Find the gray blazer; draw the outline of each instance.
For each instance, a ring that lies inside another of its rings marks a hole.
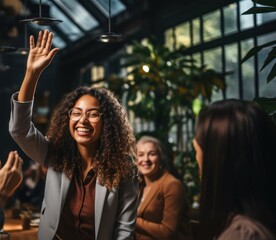
[[[138,199],[138,180],[135,178],[126,181],[122,181],[118,189],[114,189],[110,190],[96,182],[95,206],[95,238],[98,240],[121,239],[133,239],[135,227]],[[24,103],[16,101],[18,92],[12,96],[11,103],[11,113],[9,125],[9,130],[12,137],[26,154],[32,159],[41,164],[45,164],[48,150],[48,141],[35,127],[31,120],[32,116],[33,101],[25,102]],[[55,171],[49,166],[47,173],[44,197],[41,210],[41,216],[38,234],[39,240],[51,240],[55,236],[62,210],[70,184],[71,179],[67,177],[64,173]]]

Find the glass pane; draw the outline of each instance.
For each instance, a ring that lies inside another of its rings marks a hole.
[[[209,13],[203,16],[203,36],[204,42],[212,40],[216,38],[221,37],[221,29],[220,22],[221,24],[220,18],[220,14],[219,10],[216,10],[216,11]]]
[[[190,47],[191,45],[190,31],[190,27],[189,22],[186,22],[181,24],[177,26],[176,26],[175,30],[176,38],[176,46],[178,49],[181,45],[186,47]]]
[[[200,19],[198,18],[194,19],[193,19],[192,23],[193,31],[192,35],[193,37],[193,42],[190,44],[195,45],[196,45],[201,43],[200,38]]]
[[[57,19],[62,20],[62,22],[55,25],[58,28],[67,36],[69,40],[74,41],[84,36],[84,33],[76,26],[74,22],[73,22],[51,1],[45,1],[42,3],[49,6],[49,17]],[[56,39],[58,38],[61,40],[58,42],[62,42],[62,44],[59,44],[59,49],[61,45],[66,45],[66,44],[58,34],[55,34],[55,39],[54,41],[58,41]],[[40,0],[33,0],[31,1],[37,4],[41,3],[38,1]],[[51,29],[50,25],[48,28],[50,28]],[[35,26],[32,27],[36,28]]]
[[[260,25],[266,22],[273,21],[275,21],[276,20],[276,16],[275,12],[270,12],[272,13],[267,13],[257,14],[257,25]],[[258,7],[265,7],[265,6],[257,4]]]
[[[61,49],[65,47],[66,47],[66,43],[58,34],[53,31],[54,35],[53,42],[54,46],[59,48]]]
[[[117,15],[121,12],[125,10],[126,10],[126,8],[124,4],[121,1],[117,0],[110,0],[111,6],[111,15],[112,17]],[[109,16],[109,1],[107,0],[89,0],[94,4],[101,10],[103,14],[107,17]]]
[[[84,30],[88,31],[98,26],[98,23],[96,19],[80,4],[75,0],[69,0],[71,1],[65,0],[53,0],[54,2],[60,6],[63,10],[67,12],[74,21],[84,28]]]
[[[253,100],[253,99],[255,96],[255,83],[254,79],[256,69],[254,69],[254,58],[250,58],[245,62],[241,64],[241,68],[243,81],[243,98],[246,100]],[[253,40],[246,40],[241,42],[242,56],[246,56],[245,55],[253,46]]]
[[[54,33],[55,37],[54,36],[53,42],[54,46],[61,49],[66,47],[66,44],[58,34]]]
[[[241,29],[242,30],[253,27],[254,25],[253,18],[253,14],[244,15],[241,13],[243,13],[248,10],[253,6],[253,4],[251,0],[243,0],[239,2],[240,10],[241,14],[240,19],[240,23]]]
[[[195,65],[197,66],[201,66],[201,57],[200,53],[196,53],[192,55],[192,59],[195,60]]]
[[[209,70],[210,68],[218,72],[222,72],[222,63],[221,59],[222,57],[222,53],[221,48],[216,48],[204,52],[204,58],[205,64]],[[223,92],[219,91],[218,92],[214,90],[212,96],[212,101],[214,101],[219,100],[223,98],[222,93]]]
[[[222,69],[221,52],[221,48],[217,48],[205,51],[204,54],[204,64],[207,65],[208,68],[212,68],[217,71],[221,71]]]
[[[268,47],[261,50],[258,55],[259,67],[258,72],[259,70],[259,84],[260,88],[259,95],[262,97],[275,97],[276,95],[275,91],[276,87],[276,79],[274,78],[271,82],[267,83],[267,77],[269,74],[272,68],[275,63],[275,61],[273,61],[269,64],[261,71],[260,70],[263,65],[264,62],[267,57],[267,54],[271,51],[272,47]],[[260,45],[276,39],[276,34],[275,32],[273,33],[264,35],[260,37],[258,37],[257,45]]]
[[[166,30],[164,34],[165,34],[165,46],[167,47],[171,50],[175,49],[174,48],[175,42],[174,35],[173,31],[174,33],[174,29],[173,28],[169,28],[171,29]]]
[[[223,12],[224,10],[224,19],[225,27],[224,25],[225,35],[232,33],[237,32],[237,12],[236,3],[234,3],[229,5],[225,7],[224,6]]]
[[[50,29],[51,33],[52,31],[54,35],[53,42],[54,47],[57,47],[61,49],[67,46],[66,42],[57,34],[54,30]],[[37,31],[38,34],[38,31],[42,30],[42,31],[50,28],[47,26],[40,26],[36,24],[30,24],[31,27]]]
[[[58,16],[59,19],[64,21],[56,25],[71,41],[77,40],[83,36],[84,36],[83,32],[81,32],[81,31],[69,18],[54,5],[52,5],[50,9],[50,12],[51,16]]]
[[[103,66],[92,66],[91,69],[91,81],[93,82],[99,80],[103,78],[105,74],[105,70]],[[96,87],[96,83],[92,86]],[[99,88],[100,86],[101,85],[97,85]],[[103,87],[102,85],[101,87]]]
[[[233,44],[225,46],[226,69],[226,72],[231,72],[231,74],[226,76],[226,98],[239,98],[239,90],[238,71],[238,48],[236,43]]]

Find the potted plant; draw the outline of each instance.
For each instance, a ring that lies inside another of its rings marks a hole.
[[[153,135],[158,138],[166,145],[171,157],[171,161],[170,166],[172,171],[176,169],[175,174],[178,173],[184,182],[190,184],[191,195],[198,190],[198,171],[190,141],[194,134],[188,135],[188,140],[183,143],[184,128],[188,125],[190,121],[195,122],[195,115],[193,109],[195,99],[201,98],[202,103],[210,101],[214,90],[220,91],[225,89],[225,83],[223,75],[205,66],[198,66],[196,62],[191,57],[184,54],[186,48],[183,46],[172,51],[164,45],[157,43],[154,38],[150,38],[146,44],[134,40],[132,46],[132,52],[125,54],[121,59],[123,63],[121,67],[127,71],[126,76],[122,77],[114,75],[106,79],[100,80],[108,83],[108,87],[123,99],[128,109],[138,118],[153,125],[154,131],[141,132],[141,135],[146,134]],[[174,144],[169,141],[169,133],[172,128],[176,128],[177,138]],[[190,176],[189,180],[183,175]],[[182,152],[185,147],[185,153]]]

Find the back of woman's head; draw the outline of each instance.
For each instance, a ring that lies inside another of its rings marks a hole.
[[[275,182],[274,173],[276,169],[275,146],[276,148],[276,126],[269,117],[256,103],[233,99],[215,102],[200,112],[198,120],[196,134],[195,138],[203,151],[202,185],[201,202],[202,227],[209,233],[210,238],[221,233],[226,224],[230,214],[243,214],[258,220],[271,229],[275,228]]]

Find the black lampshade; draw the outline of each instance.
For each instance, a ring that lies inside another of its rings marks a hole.
[[[60,20],[52,18],[46,17],[42,17],[42,5],[41,0],[39,2],[39,17],[36,17],[34,18],[21,20],[20,22],[27,23],[31,22],[37,24],[41,26],[47,26],[56,24],[62,22],[62,20]]]
[[[54,19],[55,18],[39,17],[35,17],[37,18],[27,19],[21,20],[20,22],[26,23],[31,22],[37,24],[41,26],[47,26],[56,24],[62,22],[62,20]]]

